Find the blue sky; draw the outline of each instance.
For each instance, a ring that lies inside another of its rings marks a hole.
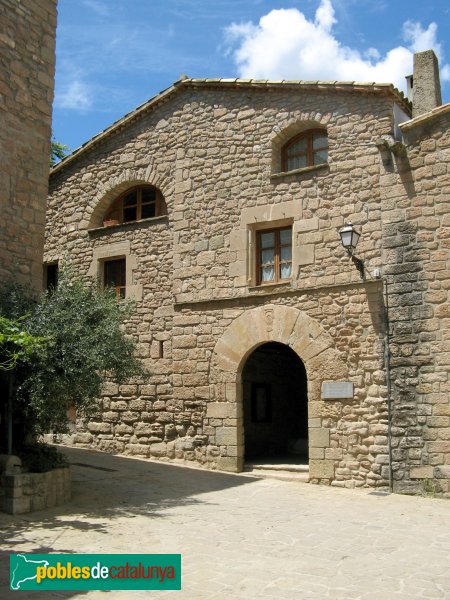
[[[403,88],[403,76],[412,71],[412,53],[433,47],[440,57],[443,101],[450,102],[450,3],[445,0],[242,0],[58,0],[57,57],[53,128],[55,138],[74,149],[132,109],[172,84],[182,72],[191,77],[237,77],[374,81],[390,81]]]

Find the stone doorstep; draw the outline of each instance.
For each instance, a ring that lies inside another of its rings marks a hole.
[[[285,481],[289,481],[303,483],[309,483],[309,472],[304,472],[284,470],[262,469],[258,469],[246,470],[245,468],[244,472],[238,474],[245,477],[250,477],[262,479],[273,479]]]
[[[249,475],[260,478],[269,478],[287,481],[294,481],[308,483],[309,481],[309,465],[303,464],[288,464],[280,463],[276,464],[270,463],[265,464],[261,462],[257,464],[250,463],[244,464],[244,471],[241,475]]]
[[[248,463],[244,465],[244,470],[259,470],[284,471],[302,473],[309,473],[309,465],[305,464],[301,464],[277,463],[264,463],[262,462],[257,464],[253,463]]]

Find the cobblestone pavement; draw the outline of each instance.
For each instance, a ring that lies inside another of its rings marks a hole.
[[[10,592],[6,583],[9,578],[8,554],[12,552],[109,553],[182,553],[184,589],[180,592],[98,592],[45,592],[45,598],[104,598],[106,593],[110,599],[175,598],[191,600],[303,600],[314,599],[377,600],[450,599],[450,501],[323,487],[301,483],[209,472],[142,460],[107,455],[94,451],[66,449],[73,466],[73,499],[63,507],[15,517],[1,514],[0,598],[44,598],[43,592]]]

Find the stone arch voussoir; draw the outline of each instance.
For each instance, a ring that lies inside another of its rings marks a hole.
[[[213,367],[219,380],[230,382],[230,375],[237,382],[247,358],[254,349],[263,343],[276,341],[292,348],[304,363],[309,381],[314,382],[318,380],[341,378],[347,374],[347,368],[339,353],[334,347],[334,342],[331,336],[327,334],[319,322],[296,308],[272,304],[247,311],[233,321],[216,344],[213,355]]]
[[[245,311],[230,324],[216,344],[211,360],[210,380],[214,391],[207,411],[209,415],[225,414],[236,420],[236,426],[226,425],[217,428],[212,442],[221,445],[228,444],[227,456],[218,458],[218,469],[240,472],[243,468],[244,454],[244,432],[242,371],[249,355],[259,346],[267,342],[277,342],[287,345],[299,356],[305,367],[308,383],[308,402],[316,416],[321,410],[321,385],[323,380],[339,380],[347,377],[348,369],[334,345],[334,341],[317,320],[296,308],[279,305],[268,304],[264,306]],[[332,477],[331,468],[325,473],[321,465],[330,461],[310,461],[311,474],[315,477],[321,479]]]
[[[161,191],[167,202],[167,198],[173,193],[173,185],[168,177],[162,176],[153,169],[151,165],[146,168],[136,169],[127,169],[115,176],[110,178],[106,183],[100,183],[97,192],[93,197],[86,208],[84,219],[88,224],[89,229],[102,226],[103,216],[111,204],[118,196],[129,188],[139,185],[153,185]]]
[[[306,130],[317,128],[322,128],[326,129],[331,115],[327,113],[323,114],[312,111],[302,113],[294,119],[286,119],[279,123],[273,128],[271,136],[272,158],[272,166],[271,164],[272,173],[278,173],[281,169],[281,152],[284,145],[288,140]]]

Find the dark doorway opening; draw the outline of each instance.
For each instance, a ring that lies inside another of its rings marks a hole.
[[[260,346],[248,357],[242,373],[245,443],[245,460],[253,462],[262,459],[275,462],[297,464],[308,464],[308,422],[307,399],[307,375],[302,361],[290,347],[274,341]]]

